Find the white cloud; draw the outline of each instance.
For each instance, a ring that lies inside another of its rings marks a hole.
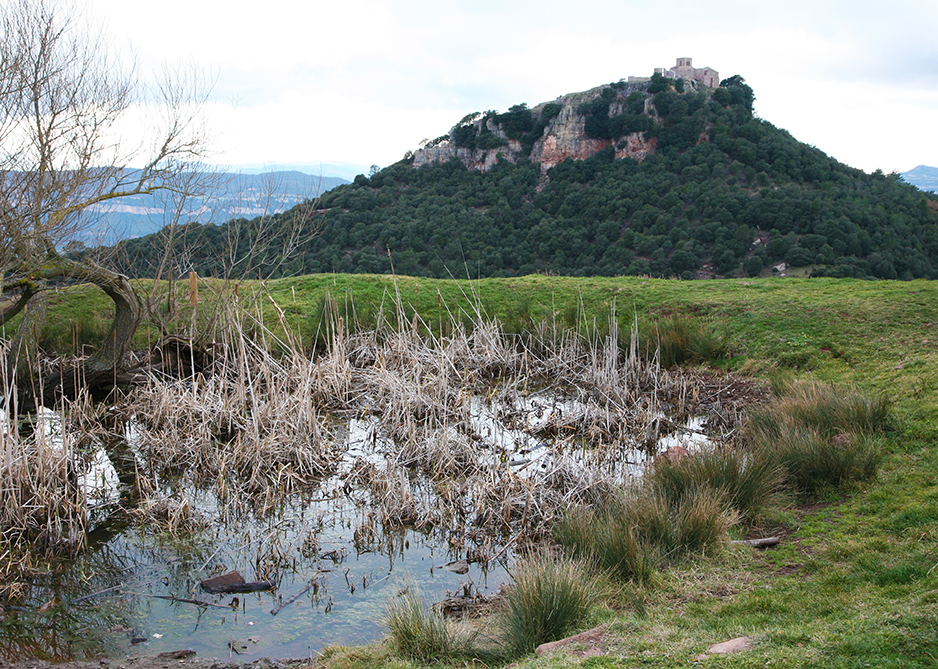
[[[655,66],[671,66],[677,56],[692,56],[697,66],[710,65],[723,75],[742,74],[754,89],[758,114],[842,161],[864,169],[905,170],[921,163],[938,164],[934,89],[938,81],[938,41],[931,36],[938,19],[938,3],[928,0],[865,1],[814,0],[756,3],[740,0],[649,2],[599,0],[489,1],[361,0],[351,3],[269,0],[265,3],[234,1],[220,5],[189,0],[164,0],[158,9],[121,0],[86,0],[91,9],[109,20],[111,31],[134,42],[143,65],[189,57],[218,73],[213,110],[223,159],[233,163],[325,160],[388,164],[423,139],[441,134],[468,112],[537,103],[634,74],[648,74]]]

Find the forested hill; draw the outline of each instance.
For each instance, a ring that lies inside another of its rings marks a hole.
[[[442,277],[511,276],[539,272],[573,275],[647,275],[693,278],[784,273],[800,267],[814,275],[908,279],[938,277],[938,204],[896,175],[868,174],[840,163],[752,114],[753,92],[739,75],[723,81],[715,90],[657,76],[644,83],[614,83],[533,107],[519,105],[506,112],[470,114],[444,135],[386,169],[337,189],[266,222],[266,229],[292,234],[298,222],[320,233],[285,259],[276,255],[283,246],[268,234],[262,246],[253,232],[262,221],[238,220],[216,228],[189,226],[185,265],[203,274],[220,274],[232,259],[253,253],[252,273],[370,272]],[[126,242],[119,253],[124,271],[145,275],[163,251],[158,236]]]

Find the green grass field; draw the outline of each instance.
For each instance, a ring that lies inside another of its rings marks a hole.
[[[521,659],[520,666],[554,667],[567,665],[669,667],[690,665],[709,645],[743,635],[756,639],[753,650],[704,660],[711,667],[938,667],[938,282],[872,282],[824,279],[762,279],[688,282],[632,278],[564,278],[543,276],[456,282],[401,277],[320,275],[240,286],[239,295],[261,293],[265,322],[286,319],[305,345],[313,346],[325,312],[336,310],[350,323],[372,326],[381,311],[395,319],[397,294],[408,321],[416,311],[430,329],[444,329],[456,319],[470,320],[476,310],[518,331],[544,320],[570,327],[607,324],[611,314],[622,326],[685,315],[725,335],[730,354],[714,370],[775,382],[804,378],[852,385],[869,394],[890,398],[900,427],[889,436],[886,456],[875,479],[820,496],[820,502],[789,506],[767,518],[765,530],[784,536],[779,547],[763,551],[737,546],[671,567],[644,589],[627,589],[594,612],[587,626],[608,622],[612,641],[608,655],[583,661],[561,657]],[[80,288],[77,295],[57,292],[52,298],[53,324],[45,337],[50,345],[68,348],[101,331],[108,312],[107,299]],[[412,661],[394,656],[389,644],[355,648],[329,648],[318,662],[330,667],[414,666]],[[196,320],[211,312],[210,286],[207,282]],[[140,346],[155,338],[152,329],[140,332]]]

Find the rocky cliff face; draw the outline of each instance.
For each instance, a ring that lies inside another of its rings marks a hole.
[[[501,157],[515,163],[521,153],[521,143],[515,140],[508,140],[502,136],[508,142],[506,145],[492,149],[472,149],[457,146],[449,140],[444,140],[437,144],[427,146],[414,152],[413,167],[419,167],[423,165],[444,163],[455,157],[465,164],[468,168],[486,171],[496,164]]]
[[[587,115],[582,111],[583,105],[604,96],[609,102],[608,117],[612,118],[628,111],[626,99],[631,93],[640,92],[644,97],[644,112],[655,122],[656,116],[648,95],[648,82],[641,82],[598,87],[584,92],[565,95],[550,103],[542,103],[529,110],[535,122],[550,111],[550,119],[545,123],[535,123],[535,132],[543,125],[543,131],[535,139],[528,135],[527,142],[508,136],[498,116],[478,114],[454,127],[449,134],[426,144],[414,152],[413,167],[444,163],[455,157],[471,169],[487,171],[500,160],[514,162],[527,156],[545,171],[568,158],[583,160],[610,146],[615,146],[615,158],[628,157],[641,160],[656,149],[655,137],[646,137],[646,132],[634,132],[611,138],[596,138],[587,133]],[[478,148],[465,140],[483,136],[487,137],[486,148]]]

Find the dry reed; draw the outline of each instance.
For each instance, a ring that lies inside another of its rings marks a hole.
[[[5,582],[15,580],[16,574],[31,571],[46,557],[72,555],[84,545],[89,516],[89,507],[85,489],[80,479],[76,448],[81,435],[63,428],[69,421],[70,406],[63,407],[66,416],[44,409],[25,415],[19,414],[15,401],[15,379],[7,377],[4,371],[0,371],[4,391],[0,397],[0,545],[4,557],[0,562],[0,574]]]
[[[374,543],[374,529],[419,526],[444,533],[451,546],[474,544],[479,557],[496,553],[494,546],[510,537],[519,543],[547,536],[556,517],[573,503],[597,503],[641,466],[665,424],[679,423],[696,410],[698,397],[709,396],[702,378],[661,367],[641,354],[634,326],[624,347],[611,313],[608,332],[590,329],[569,330],[547,322],[520,336],[510,335],[478,309],[469,328],[463,314],[454,314],[450,326],[435,332],[416,316],[407,319],[399,297],[393,308],[394,326],[381,306],[376,329],[354,332],[351,317],[330,306],[321,329],[325,345],[318,357],[308,355],[287,328],[279,309],[277,326],[268,327],[261,316],[262,294],[255,304],[226,303],[227,312],[213,321],[225,324],[209,347],[208,365],[183,379],[156,373],[129,394],[120,409],[132,426],[140,502],[137,518],[165,531],[191,532],[202,525],[180,490],[211,487],[219,499],[220,520],[248,510],[264,515],[281,507],[287,495],[315,487],[331,476],[365,510],[358,534],[362,543]],[[66,474],[73,456],[27,445],[9,416],[1,436],[4,459],[2,500],[10,500],[2,536],[47,537],[50,547],[63,539],[80,542],[85,502]],[[372,423],[368,438],[378,463],[352,463],[338,434],[352,415]],[[57,516],[37,508],[35,499],[54,500]]]

